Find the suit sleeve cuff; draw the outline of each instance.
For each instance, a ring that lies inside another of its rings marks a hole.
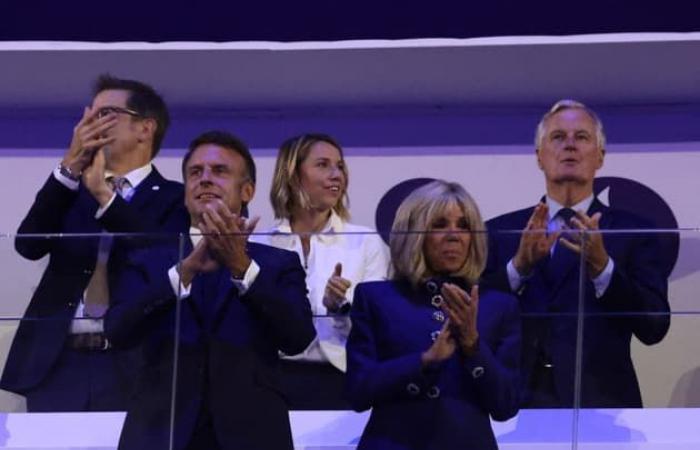
[[[251,262],[242,279],[238,279],[232,277],[231,280],[235,287],[238,289],[239,295],[244,295],[256,279],[260,271],[260,267],[255,261],[251,259]]]
[[[60,165],[54,169],[53,174],[56,180],[63,184],[67,188],[73,191],[77,191],[79,186],[79,182],[71,179],[61,174],[60,169]]]
[[[518,292],[522,286],[524,281],[529,277],[520,275],[516,268],[514,266],[512,258],[508,263],[506,267],[509,285],[512,292]]]
[[[594,285],[596,298],[602,297],[605,293],[611,282],[614,269],[614,262],[612,258],[609,258],[606,266],[601,273],[595,278],[592,281]]]
[[[168,275],[172,289],[177,299],[180,300],[189,296],[191,289],[191,283],[188,287],[181,283],[181,278],[177,270],[177,266],[175,265],[168,270]]]

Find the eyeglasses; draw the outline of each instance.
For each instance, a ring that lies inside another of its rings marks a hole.
[[[110,114],[125,114],[129,115],[133,117],[140,117],[141,114],[131,109],[114,106],[106,106],[99,109],[96,114],[97,118],[101,118],[106,116]]]

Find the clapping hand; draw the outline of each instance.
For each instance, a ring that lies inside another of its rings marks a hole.
[[[74,128],[72,139],[69,148],[66,152],[61,164],[70,170],[70,172],[77,175],[81,175],[86,168],[91,165],[96,151],[111,143],[115,140],[115,136],[108,136],[107,132],[117,124],[117,115],[113,113],[101,117],[97,117],[99,111],[86,106],[82,118]]]
[[[465,291],[456,285],[451,283],[444,283],[441,289],[441,293],[444,299],[442,306],[443,311],[446,313],[451,323],[451,328],[460,349],[466,355],[470,355],[474,353],[478,345],[479,334],[477,328],[477,321],[479,301],[479,289],[478,285],[473,285],[469,294]]]
[[[535,208],[521,236],[518,249],[513,259],[513,264],[515,268],[520,275],[525,276],[530,274],[534,265],[540,260],[549,254],[554,243],[559,236],[558,233],[548,233],[548,206],[543,203],[538,203]]]
[[[584,253],[588,273],[591,278],[596,278],[605,268],[609,260],[609,256],[604,245],[602,234],[598,232],[601,213],[597,212],[590,217],[581,211],[576,211],[576,216],[571,218],[570,223],[580,233],[567,233],[567,236],[559,238],[559,243],[578,254]]]
[[[453,336],[450,320],[448,318],[445,322],[437,337],[429,349],[422,353],[421,358],[422,367],[427,368],[437,365],[451,357],[456,350],[457,346]]]
[[[242,278],[251,262],[246,250],[247,241],[249,236],[259,221],[259,216],[249,220],[232,212],[221,200],[207,205],[199,224],[200,230],[204,233],[208,249],[219,262],[227,267],[235,278]]]

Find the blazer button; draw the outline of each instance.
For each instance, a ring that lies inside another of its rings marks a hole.
[[[431,386],[426,393],[427,397],[431,399],[435,399],[439,398],[440,394],[440,390],[438,386]]]
[[[432,316],[434,320],[438,321],[439,322],[444,322],[445,320],[445,314],[441,311],[434,311]]]
[[[420,389],[418,385],[412,382],[406,386],[406,388],[407,392],[411,395],[415,396],[419,394],[420,393]]]
[[[431,335],[430,335],[433,342],[437,340],[438,336],[439,336],[441,331],[439,330],[438,330],[431,332]]]
[[[439,288],[438,284],[434,281],[433,280],[429,280],[426,284],[426,287],[429,293],[434,294],[438,292]]]
[[[471,372],[472,377],[475,379],[479,378],[484,374],[485,370],[482,366],[476,366]]]

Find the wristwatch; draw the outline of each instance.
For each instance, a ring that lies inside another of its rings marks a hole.
[[[77,174],[71,171],[69,167],[65,166],[61,163],[60,165],[59,163],[59,171],[62,176],[64,176],[69,179],[76,182],[80,181],[81,175],[82,174]]]

